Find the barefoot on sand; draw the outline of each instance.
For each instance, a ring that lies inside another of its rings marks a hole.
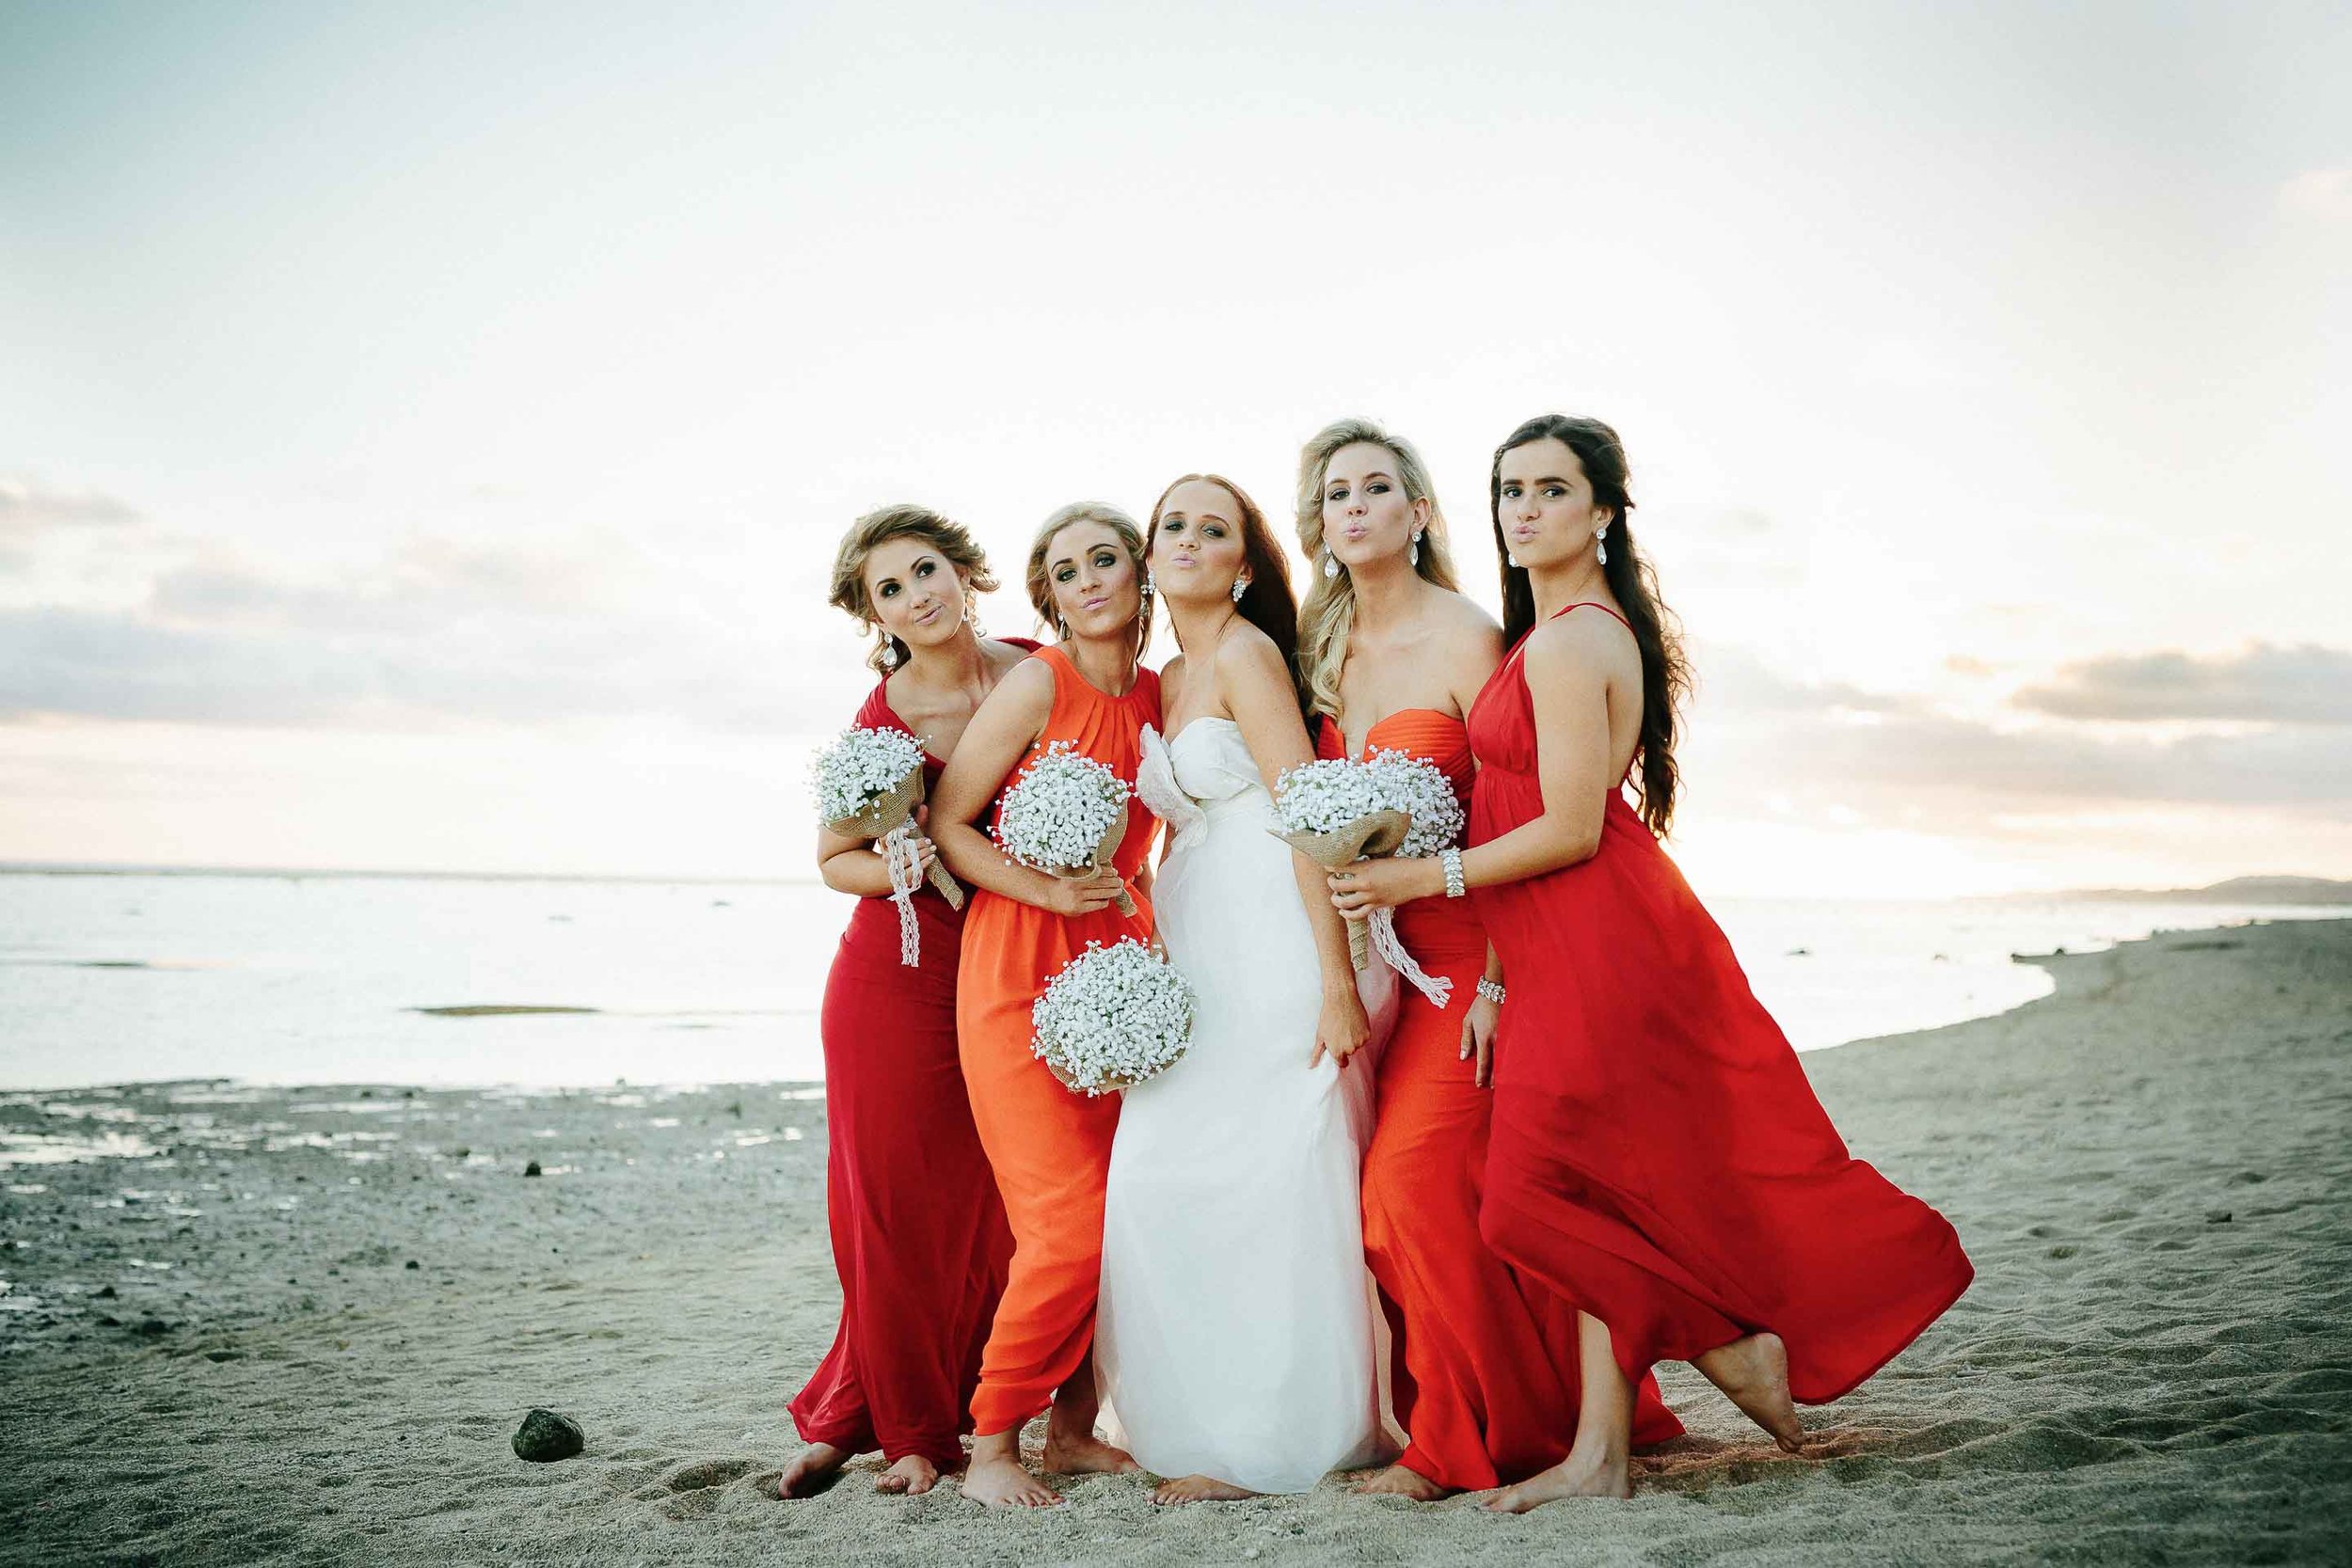
[[[1624,1452],[1573,1450],[1563,1462],[1519,1483],[1503,1488],[1480,1505],[1488,1512],[1500,1513],[1524,1513],[1549,1502],[1577,1497],[1601,1497],[1629,1498],[1631,1495],[1628,1457]]]
[[[990,1508],[1046,1509],[1063,1505],[1059,1495],[1032,1475],[1015,1459],[999,1457],[981,1458],[976,1455],[966,1469],[961,1489],[962,1497]]]
[[[778,1482],[778,1498],[787,1500],[805,1498],[823,1489],[851,1456],[849,1450],[828,1444],[817,1443],[806,1446],[782,1471]]]
[[[1233,1484],[1201,1474],[1162,1481],[1152,1492],[1152,1500],[1156,1504],[1173,1506],[1205,1501],[1244,1500],[1260,1495]]]
[[[1371,1476],[1353,1489],[1356,1496],[1395,1496],[1421,1502],[1434,1502],[1450,1496],[1453,1491],[1399,1462]]]
[[[1773,1438],[1778,1447],[1788,1453],[1804,1452],[1804,1433],[1789,1392],[1786,1348],[1779,1336],[1767,1332],[1751,1335],[1700,1355],[1692,1364]]]
[[[884,1494],[916,1496],[927,1493],[935,1485],[939,1476],[938,1468],[929,1460],[919,1455],[906,1455],[891,1465],[874,1482],[874,1491]]]
[[[1041,1469],[1050,1474],[1118,1474],[1139,1473],[1142,1467],[1125,1451],[1089,1433],[1082,1435],[1058,1433],[1049,1427],[1041,1463]]]

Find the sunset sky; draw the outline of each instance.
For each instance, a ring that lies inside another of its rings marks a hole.
[[[825,565],[851,516],[897,499],[928,501],[972,524],[1011,578],[1032,526],[1062,501],[1103,498],[1138,512],[1180,471],[1223,470],[1287,526],[1298,444],[1331,418],[1364,413],[1414,438],[1431,461],[1471,591],[1496,602],[1486,463],[1514,423],[1549,409],[1609,419],[1631,452],[1641,538],[1698,664],[1676,851],[1702,894],[1907,896],[2352,870],[2352,19],[2342,5],[1158,7],[27,5],[0,2],[0,861],[768,876],[808,868],[807,750],[847,721],[868,681],[855,627],[823,603]],[[984,606],[992,630],[1031,628],[1008,592]]]

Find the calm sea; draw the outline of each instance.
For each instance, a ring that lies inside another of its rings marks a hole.
[[[816,884],[723,884],[194,874],[56,875],[0,873],[0,1089],[216,1077],[276,1085],[342,1083],[562,1085],[816,1079],[823,1075],[816,1019],[826,967],[848,909],[845,899]],[[2163,929],[2343,914],[2340,910],[2018,900],[1917,903],[1726,900],[1714,908],[1757,990],[1801,1050],[1939,1025],[2013,1007],[2052,989],[2042,970],[2010,961],[2012,953],[2084,950]],[[488,1006],[585,1008],[581,1013],[448,1017],[418,1009]]]

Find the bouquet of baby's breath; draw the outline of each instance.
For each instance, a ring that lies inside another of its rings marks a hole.
[[[886,859],[899,920],[902,964],[919,965],[919,930],[911,901],[921,880],[916,871],[917,857],[910,842],[916,831],[913,814],[924,796],[923,754],[919,741],[904,731],[893,728],[851,727],[816,755],[810,770],[820,820],[827,831],[841,837],[870,839]],[[961,909],[963,893],[945,867],[933,862],[928,879],[953,908]]]
[[[1057,740],[1027,765],[1002,797],[993,832],[1008,860],[1067,879],[1082,879],[1111,863],[1127,830],[1131,786],[1104,764],[1077,752],[1072,741]],[[1123,883],[1116,900],[1121,913],[1132,917],[1138,911]]]
[[[1091,1097],[1133,1086],[1165,1070],[1185,1053],[1192,1021],[1193,995],[1189,984],[1163,957],[1132,937],[1106,946],[1092,942],[1056,974],[1032,1006],[1033,1052],[1066,1087]]]
[[[1282,826],[1276,834],[1330,872],[1359,860],[1400,854],[1429,856],[1457,842],[1464,823],[1460,803],[1443,771],[1430,761],[1386,749],[1363,760],[1327,759],[1288,769],[1277,781],[1277,809]],[[1424,974],[1395,935],[1392,910],[1380,909],[1364,921],[1349,923],[1351,956],[1361,970],[1374,950],[1440,1008],[1447,1005],[1453,982]]]

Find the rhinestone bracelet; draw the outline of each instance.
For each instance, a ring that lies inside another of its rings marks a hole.
[[[1476,984],[1476,992],[1480,998],[1493,1002],[1499,1006],[1504,1004],[1505,996],[1505,986],[1501,982],[1481,975]]]
[[[1465,896],[1467,891],[1462,865],[1462,851],[1457,847],[1448,847],[1441,851],[1439,856],[1444,876],[1446,897],[1456,898]]]

